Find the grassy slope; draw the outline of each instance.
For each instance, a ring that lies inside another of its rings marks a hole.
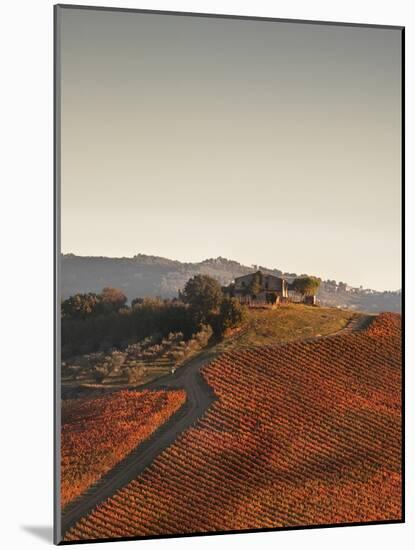
[[[256,309],[248,310],[248,318],[241,329],[229,336],[217,347],[218,351],[226,351],[243,347],[248,347],[281,343],[334,333],[346,326],[348,322],[359,314],[355,312],[333,308],[313,307],[300,304],[291,304],[274,310]]]

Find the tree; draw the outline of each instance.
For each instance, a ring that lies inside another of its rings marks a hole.
[[[246,317],[246,311],[245,307],[241,305],[238,299],[231,297],[225,297],[222,301],[218,312],[212,313],[209,316],[209,323],[213,330],[213,332],[216,338],[221,339],[226,331],[227,329],[236,328],[242,324]]]
[[[101,303],[101,299],[100,295],[93,293],[80,294],[80,293],[72,296],[61,302],[61,315],[65,318],[73,318],[84,319],[96,313],[100,303]]]
[[[253,274],[253,275],[251,280],[248,286],[249,293],[254,296],[260,293],[262,289],[263,278],[262,271],[258,271]]]
[[[223,299],[223,294],[220,284],[213,278],[207,275],[196,275],[188,280],[181,295],[181,297],[185,303],[189,304],[196,316],[198,322],[206,322],[211,313],[218,309]]]
[[[137,307],[141,306],[143,304],[144,300],[144,299],[140,297],[141,298],[134,298],[131,302],[131,309],[135,309]]]
[[[236,298],[225,298],[221,303],[219,315],[220,315],[222,328],[225,330],[230,328],[234,328],[238,326],[243,322],[246,317],[246,311],[245,309]]]
[[[110,311],[117,311],[126,304],[127,298],[121,290],[115,288],[109,287],[105,287],[101,293],[101,302],[105,310]]]
[[[321,282],[318,278],[310,276],[302,276],[295,279],[293,283],[294,289],[298,292],[305,296],[313,296],[316,294]]]
[[[80,319],[85,319],[91,316],[96,316],[110,313],[114,311],[119,311],[126,303],[127,299],[121,290],[108,287],[105,287],[100,294],[92,293],[76,294],[61,302],[61,311],[62,317]]]

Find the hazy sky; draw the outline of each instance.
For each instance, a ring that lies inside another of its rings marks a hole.
[[[301,273],[305,272],[378,289],[395,289],[401,286],[400,228],[401,144],[401,32],[397,30],[98,11],[62,9],[62,251],[85,255],[131,256],[141,252],[191,262],[221,255],[248,265],[255,264]]]

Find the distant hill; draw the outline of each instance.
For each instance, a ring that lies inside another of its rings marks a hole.
[[[61,255],[62,263],[62,285],[61,294],[63,299],[76,293],[100,292],[106,285],[122,289],[129,300],[143,296],[158,296],[168,298],[177,297],[178,290],[183,288],[187,280],[196,274],[206,274],[216,278],[223,285],[227,285],[236,277],[247,274],[257,269],[270,274],[294,277],[296,273],[284,273],[280,270],[267,268],[262,266],[245,266],[237,262],[220,257],[196,263],[186,263],[155,256],[139,254],[131,258],[85,257],[69,254]],[[386,311],[401,312],[401,292],[376,292],[369,289],[350,288],[346,284],[333,281],[323,281],[317,298],[325,305],[345,307],[370,312]]]

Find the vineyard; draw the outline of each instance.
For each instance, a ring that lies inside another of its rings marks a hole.
[[[184,390],[178,391],[143,391],[139,393],[130,391],[123,391],[101,398],[64,401],[62,405],[61,458],[61,501],[62,507],[72,501],[99,479],[138,445],[147,438],[177,410],[184,404],[186,398]]]
[[[196,425],[186,431],[152,463],[146,471],[81,520],[66,533],[65,541],[182,533],[189,533],[392,520],[401,519],[401,339],[400,316],[396,314],[381,314],[365,331],[344,333],[328,338],[225,352],[201,371],[218,398]]]

